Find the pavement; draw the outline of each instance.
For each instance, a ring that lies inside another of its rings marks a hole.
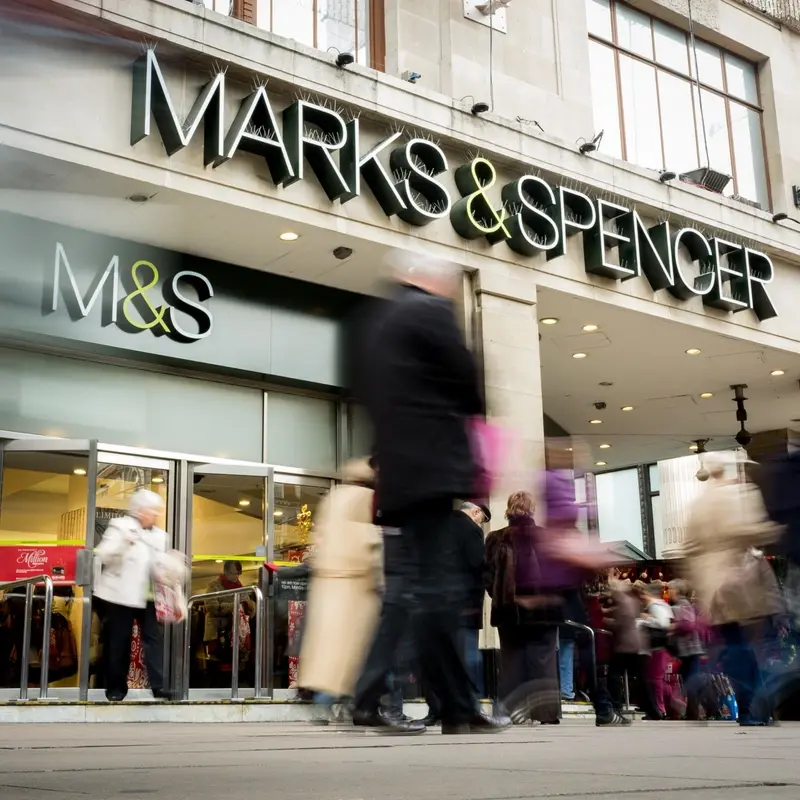
[[[559,726],[525,726],[492,736],[443,736],[438,731],[407,739],[303,725],[249,724],[17,724],[0,726],[0,799],[5,800],[70,800],[90,795],[94,800],[238,800],[242,799],[317,800],[522,800],[529,798],[616,798],[648,800],[655,797],[698,800],[796,800],[800,795],[800,725],[743,730],[734,724],[638,723],[628,729],[598,729],[586,720],[566,720]]]

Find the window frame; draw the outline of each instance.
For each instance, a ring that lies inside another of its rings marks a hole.
[[[386,46],[385,39],[385,14],[383,0],[364,0],[367,11],[367,23],[366,28],[368,63],[363,65],[381,72],[385,71]],[[231,16],[258,27],[257,0],[233,0],[232,5]],[[313,0],[313,29],[314,47],[318,50],[318,6],[319,0]],[[359,0],[354,0],[355,27],[356,35],[353,52],[356,56],[359,49],[358,33],[359,13]],[[262,28],[271,33],[275,0],[269,0],[269,24]]]
[[[623,160],[633,163],[628,157],[627,150],[625,118],[625,104],[623,99],[620,60],[621,55],[652,67],[655,71],[656,97],[660,145],[663,166],[667,169],[662,117],[661,88],[658,78],[660,72],[685,81],[691,88],[694,132],[698,159],[697,167],[703,166],[704,156],[701,139],[698,100],[700,91],[706,91],[722,98],[724,103],[734,196],[759,203],[758,197],[748,197],[740,193],[732,124],[731,102],[736,103],[758,114],[761,137],[761,146],[766,192],[766,206],[763,210],[768,211],[772,210],[772,192],[767,158],[766,137],[764,126],[764,110],[757,64],[738,54],[703,39],[697,39],[698,43],[705,43],[718,51],[722,77],[722,89],[703,82],[696,73],[697,69],[693,56],[689,32],[620,0],[609,0],[611,31],[612,40],[590,30],[588,34],[589,41],[608,48],[613,52],[618,108],[621,155]],[[617,6],[625,7],[649,18],[653,58],[648,58],[620,44],[617,17]],[[665,27],[680,32],[685,38],[689,71],[685,73],[657,60],[655,22]],[[726,56],[730,56],[750,65],[755,69],[756,103],[729,93]]]

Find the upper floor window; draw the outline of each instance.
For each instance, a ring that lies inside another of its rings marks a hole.
[[[596,131],[605,130],[602,151],[642,166],[682,173],[704,166],[734,177],[724,193],[759,203],[764,210],[769,207],[768,191],[756,65],[698,39],[694,53],[688,34],[615,0],[586,0],[590,39],[590,76]]]
[[[358,64],[383,69],[382,57],[378,54],[383,51],[382,42],[375,42],[376,32],[370,12],[374,0],[202,0],[207,8],[242,19],[268,31],[322,50],[334,49],[340,52],[352,53]]]

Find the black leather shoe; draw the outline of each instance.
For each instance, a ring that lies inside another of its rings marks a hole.
[[[434,715],[429,715],[419,721],[427,728],[435,727],[441,723],[440,718]]]
[[[510,718],[506,716],[491,716],[480,713],[476,715],[466,723],[442,723],[442,733],[446,735],[481,734],[490,734],[502,732],[511,726],[512,722]]]
[[[125,693],[119,692],[107,692],[106,696],[109,702],[122,702],[125,698]]]
[[[353,714],[353,724],[358,727],[372,728],[382,733],[397,735],[414,735],[424,733],[427,728],[418,720],[404,720],[394,717],[382,710],[367,712],[355,710]]]

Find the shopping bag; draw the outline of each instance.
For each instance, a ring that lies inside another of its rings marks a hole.
[[[186,618],[187,610],[185,599],[181,587],[177,584],[171,585],[160,582],[156,582],[154,589],[154,601],[157,619],[161,624],[177,623],[182,621]]]
[[[241,649],[249,651],[250,647],[250,637],[251,633],[250,624],[250,619],[243,608],[239,605],[238,636],[240,650]]]

